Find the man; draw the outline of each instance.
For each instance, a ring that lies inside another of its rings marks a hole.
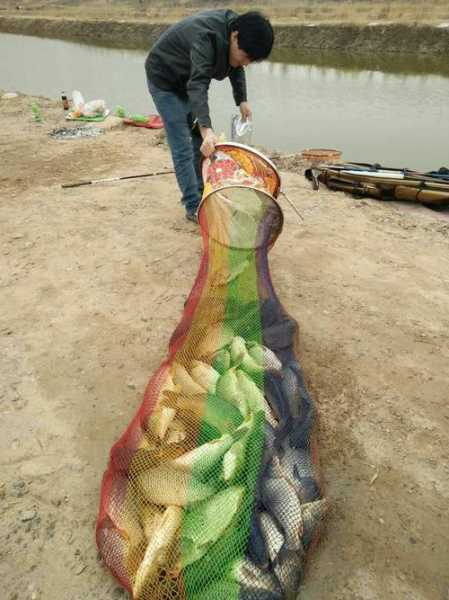
[[[208,89],[212,79],[222,80],[229,76],[232,87],[234,99],[244,119],[251,118],[251,110],[247,101],[246,84],[244,69],[249,63],[267,58],[273,46],[274,36],[271,24],[263,15],[255,11],[239,15],[230,10],[210,10],[185,18],[165,31],[152,48],[146,60],[145,66],[149,90],[155,105],[164,123],[167,139],[171,152],[178,184],[182,194],[181,200],[186,210],[186,218],[196,222],[196,212],[202,195],[201,154],[207,157],[214,152],[217,139],[212,127],[208,103]]]

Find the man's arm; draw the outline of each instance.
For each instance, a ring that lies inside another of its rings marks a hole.
[[[215,56],[215,52],[210,39],[206,35],[196,41],[193,45],[190,52],[191,69],[189,78],[186,88],[194,116],[198,119],[198,123],[200,127],[211,129],[212,127],[209,110],[208,99],[208,92],[212,76]]]
[[[235,104],[240,107],[240,111],[243,119],[246,120],[251,119],[252,115],[251,109],[247,101],[247,93],[245,72],[243,67],[239,67],[232,70],[229,76],[231,82]]]
[[[239,106],[243,102],[247,102],[247,96],[246,79],[245,72],[243,67],[233,68],[229,76],[230,81],[232,86],[233,95],[236,105]]]
[[[192,47],[190,56],[191,60],[191,70],[190,77],[187,83],[187,91],[194,115],[197,119],[203,142],[200,149],[204,156],[210,156],[215,150],[215,145],[217,142],[217,138],[212,128],[209,110],[208,99],[208,91],[212,77],[213,70],[215,59],[215,51],[209,38],[206,37],[198,39]]]

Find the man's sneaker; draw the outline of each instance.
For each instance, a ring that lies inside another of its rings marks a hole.
[[[197,216],[196,211],[192,210],[193,211],[188,210],[187,212],[186,210],[186,219],[197,224],[198,224],[198,220]]]

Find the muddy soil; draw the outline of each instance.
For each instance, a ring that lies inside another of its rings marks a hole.
[[[48,135],[53,128],[66,125],[60,106],[40,98],[45,123],[33,123],[29,96],[0,100],[2,134],[0,142],[1,185],[0,436],[2,472],[0,482],[0,576],[5,600],[112,600],[126,597],[98,559],[94,536],[100,484],[110,448],[124,430],[140,404],[147,381],[166,355],[168,341],[180,317],[199,264],[202,244],[197,225],[185,222],[173,174],[63,190],[61,183],[143,173],[172,167],[159,132],[125,126],[110,117],[98,137],[57,141]],[[446,215],[411,205],[355,198],[325,190],[313,191],[303,176],[303,163],[290,159],[289,171],[282,170],[283,188],[303,216],[303,222],[282,198],[286,226],[271,252],[272,275],[277,293],[300,327],[300,360],[312,395],[320,412],[319,445],[325,489],[332,506],[319,546],[312,558],[299,597],[303,600],[446,600],[449,592],[449,522],[446,516],[449,496],[449,433],[448,380],[449,338],[449,222]]]

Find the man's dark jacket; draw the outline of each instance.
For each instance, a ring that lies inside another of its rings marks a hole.
[[[229,42],[233,23],[238,15],[230,10],[211,10],[202,12],[182,20],[165,31],[152,48],[145,62],[145,67],[148,79],[160,89],[174,92],[183,98],[189,98],[193,113],[201,126],[211,127],[208,103],[208,90],[211,79],[222,80],[228,76],[232,86],[234,98],[237,105],[247,100],[245,73],[242,67],[234,68],[229,65]]]

